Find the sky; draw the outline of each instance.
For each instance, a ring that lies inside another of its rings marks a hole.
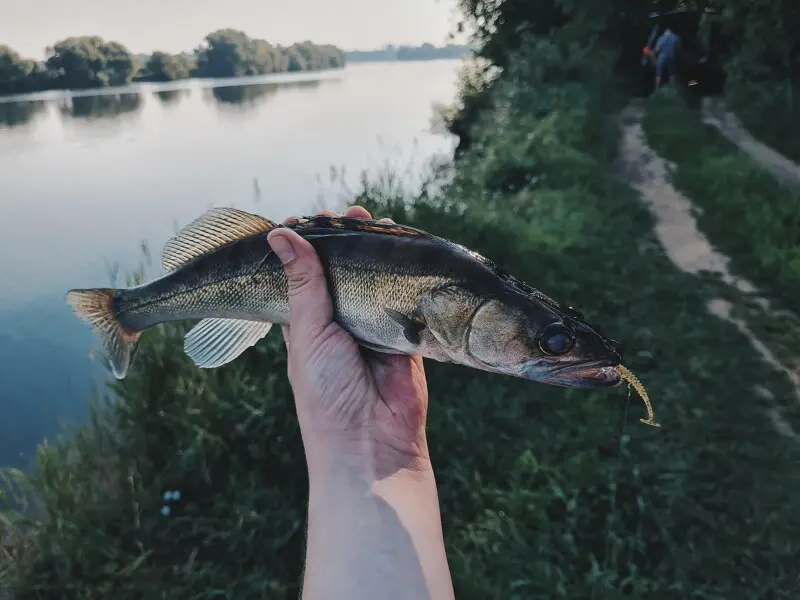
[[[386,44],[417,44],[428,42],[438,45],[446,43],[448,34],[455,31],[458,16],[456,0],[71,0],[34,0],[29,3],[17,3],[15,10],[4,10],[0,26],[0,44],[6,44],[29,58],[42,59],[47,46],[69,36],[96,35],[123,43],[133,53],[143,53],[158,50],[173,52],[193,50],[210,31],[228,27],[242,30],[250,36],[265,39],[271,43],[286,45],[308,39],[315,43],[331,43],[346,50],[379,48]]]

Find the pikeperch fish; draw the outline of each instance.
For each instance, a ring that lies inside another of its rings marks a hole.
[[[93,326],[108,353],[114,376],[124,379],[143,331],[158,324],[176,320],[201,319],[186,335],[184,349],[198,367],[211,368],[227,364],[263,338],[273,325],[289,322],[287,283],[282,265],[266,241],[267,233],[277,227],[290,227],[314,246],[324,266],[335,309],[335,319],[365,347],[383,353],[408,354],[567,387],[597,388],[620,385],[622,357],[619,344],[601,334],[577,312],[514,278],[486,258],[458,244],[410,227],[360,218],[314,216],[283,226],[260,216],[229,208],[213,208],[183,229],[165,244],[162,259],[164,274],[153,281],[127,289],[72,289],[65,297],[75,313]]]

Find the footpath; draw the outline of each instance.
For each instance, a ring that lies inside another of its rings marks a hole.
[[[622,136],[617,168],[620,174],[639,192],[651,211],[655,220],[655,232],[671,261],[680,269],[699,277],[705,272],[713,274],[743,302],[756,302],[769,318],[786,317],[786,311],[777,312],[773,310],[768,299],[762,295],[753,283],[741,277],[732,275],[729,268],[730,258],[715,250],[705,235],[699,230],[693,214],[695,208],[689,199],[677,191],[670,181],[671,165],[648,146],[642,125],[644,114],[644,101],[637,100],[628,105],[621,115]],[[704,121],[714,126],[784,184],[800,186],[800,166],[754,139],[741,125],[738,120],[718,104],[708,102],[704,108]],[[748,321],[735,315],[734,305],[729,295],[710,299],[707,306],[711,315],[731,322],[749,340],[753,347],[771,367],[785,375],[794,387],[794,399],[800,405],[800,368],[793,363],[794,357],[780,356],[756,334]],[[778,433],[797,440],[800,436],[782,416],[773,392],[756,382],[752,393],[768,406],[769,417]]]
[[[755,162],[768,171],[782,184],[800,189],[800,166],[788,158],[757,140],[742,124],[736,115],[727,110],[723,102],[719,99],[705,98],[703,104],[703,122],[716,128],[723,135],[751,157]]]

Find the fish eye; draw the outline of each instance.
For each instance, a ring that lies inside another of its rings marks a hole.
[[[572,333],[560,322],[556,322],[548,325],[543,329],[539,337],[539,347],[546,355],[561,355],[565,354],[571,350],[575,343],[575,339]]]

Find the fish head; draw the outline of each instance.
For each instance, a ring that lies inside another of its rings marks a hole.
[[[621,347],[619,343],[605,336],[587,322],[580,313],[570,308],[560,306],[548,298],[517,294],[485,299],[477,306],[468,323],[465,339],[466,354],[482,368],[527,379],[564,387],[587,388],[604,388],[618,386],[623,381],[614,367],[622,363]]]

